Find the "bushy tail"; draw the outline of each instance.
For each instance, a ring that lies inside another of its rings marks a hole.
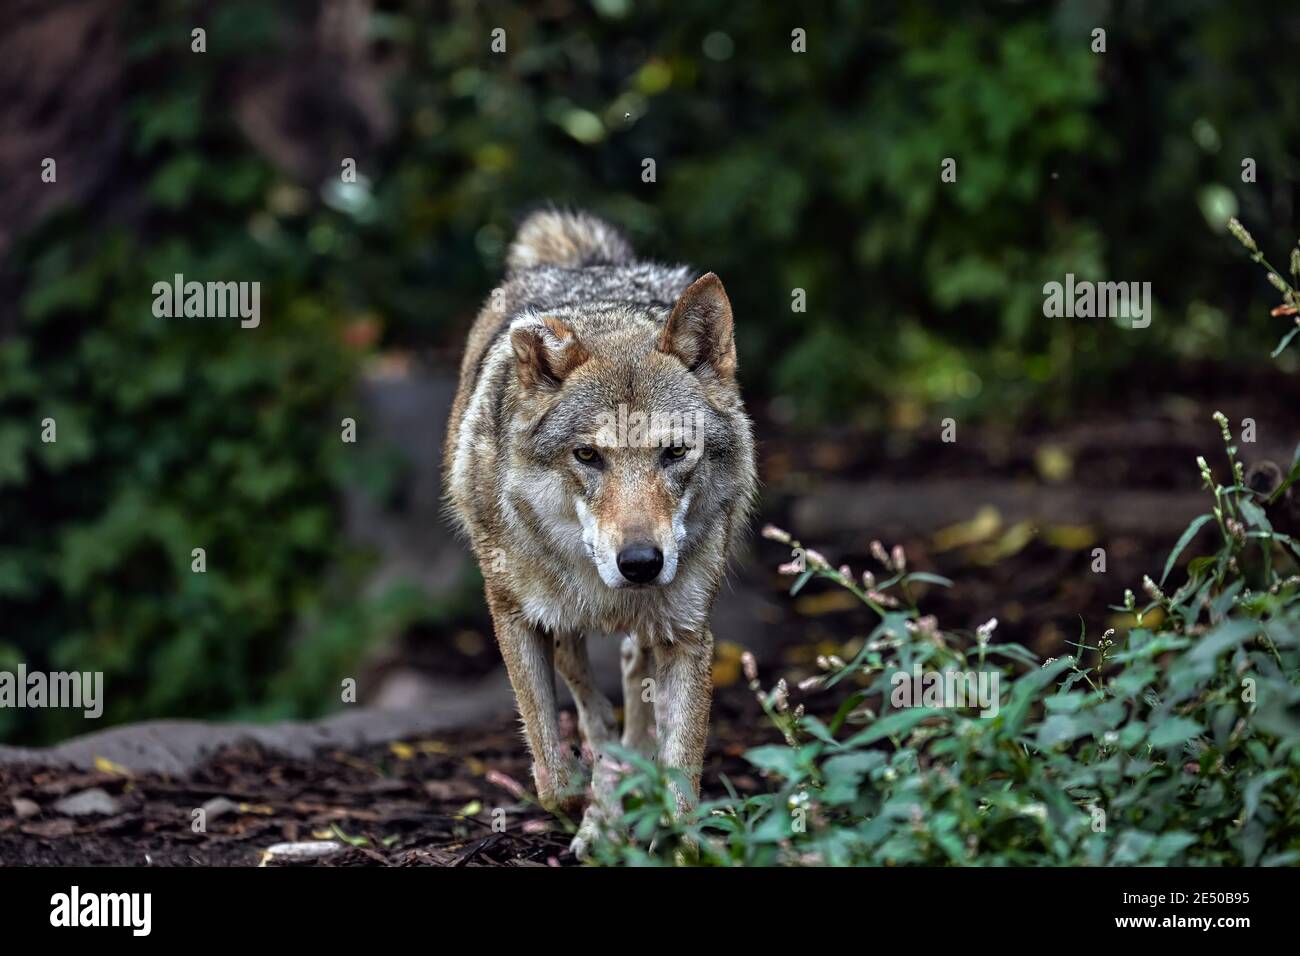
[[[508,251],[507,270],[511,273],[546,265],[568,268],[625,263],[634,258],[631,246],[616,228],[598,218],[583,212],[568,212],[551,209],[532,212],[522,222]]]

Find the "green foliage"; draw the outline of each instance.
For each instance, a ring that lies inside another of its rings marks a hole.
[[[382,3],[366,25],[394,69],[384,90],[396,117],[392,139],[359,156],[359,183],[293,183],[237,128],[233,76],[262,83],[261,67],[300,54],[315,5],[148,0],[123,6],[122,151],[103,157],[114,173],[98,194],[17,242],[5,270],[23,278],[19,329],[0,345],[0,663],[107,670],[110,721],[158,714],[293,713],[315,709],[381,623],[414,612],[405,597],[373,609],[354,601],[355,562],[339,550],[337,427],[356,367],[339,334],[352,319],[376,319],[388,346],[455,346],[485,293],[498,279],[513,224],[528,206],[547,200],[590,207],[625,226],[641,250],[718,271],[735,303],[747,395],[787,395],[806,418],[877,415],[888,401],[941,404],[963,411],[1057,408],[1134,365],[1188,356],[1231,357],[1277,327],[1256,301],[1267,289],[1222,281],[1215,233],[1233,212],[1263,224],[1288,183],[1300,96],[1275,37],[1293,34],[1300,9],[1253,17],[1209,1],[1107,11],[1108,53],[1088,50],[1096,15],[1084,4],[822,5],[670,4],[609,0],[551,12],[531,4]],[[1043,320],[1040,288],[1064,274],[1153,282],[1157,320],[1141,335],[1087,322]],[[149,289],[175,273],[262,282],[262,328],[151,316]],[[62,712],[1,712],[0,737],[59,736],[85,726]],[[1259,183],[1240,182],[1242,154],[1258,161]],[[207,548],[208,574],[190,573],[191,548]],[[207,53],[188,50],[194,24],[207,28]],[[490,31],[507,30],[507,53],[490,53]],[[39,442],[43,418],[57,420],[58,442]],[[640,181],[643,158],[657,159],[658,183]],[[790,51],[793,28],[807,31],[808,54]],[[791,312],[791,289],[806,290],[808,312]],[[944,158],[957,159],[957,182],[940,182]],[[347,136],[317,150],[352,153]],[[316,121],[307,110],[285,134]]]
[[[881,617],[856,659],[824,662],[823,688],[848,690],[827,722],[790,705],[784,682],[766,693],[752,676],[751,689],[786,742],[755,748],[745,756],[770,782],[768,793],[709,801],[690,819],[676,815],[671,779],[651,763],[622,754],[630,763],[617,792],[625,815],[596,847],[600,862],[664,863],[698,851],[698,861],[718,865],[1292,865],[1300,861],[1300,579],[1295,573],[1300,543],[1272,529],[1257,494],[1244,487],[1234,448],[1228,443],[1229,485],[1218,484],[1204,461],[1201,470],[1215,501],[1211,512],[1194,523],[1170,556],[1171,565],[1210,521],[1220,530],[1217,548],[1188,562],[1188,579],[1170,596],[1147,577],[1148,605],[1139,608],[1131,591],[1120,609],[1134,621],[1124,640],[1079,638],[1076,654],[1039,663],[1023,647],[990,643],[995,620],[968,636],[944,632],[912,602],[904,554],[873,547],[889,578],[856,580],[775,528],[764,535],[789,545],[808,562],[792,591],[814,575],[847,589]],[[952,672],[997,675],[1000,685],[996,716],[944,701],[895,697],[913,674]]]
[[[1253,17],[1206,1],[1095,13],[1078,3],[925,6],[840,3],[791,8],[776,5],[607,3],[552,18],[521,2],[459,7],[445,17],[398,4],[382,29],[409,65],[393,86],[404,122],[390,165],[375,176],[367,248],[378,254],[350,269],[348,279],[378,301],[402,341],[438,340],[470,314],[499,275],[506,244],[520,210],[547,199],[591,208],[628,227],[639,249],[718,271],[736,305],[738,345],[748,395],[786,395],[805,418],[878,417],[887,400],[944,406],[963,414],[1031,407],[1066,413],[1082,394],[1142,363],[1147,371],[1176,358],[1250,356],[1269,328],[1261,284],[1222,282],[1219,236],[1235,211],[1267,223],[1269,196],[1295,178],[1288,137],[1300,124],[1300,98],[1274,38],[1295,29],[1300,10]],[[1042,315],[1043,285],[1070,272],[1081,278],[1151,282],[1157,310],[1152,327],[1137,334],[1097,320],[1048,320]],[[1103,20],[1110,35],[1106,54],[1091,52],[1091,30]],[[1240,162],[1246,154],[1258,162],[1259,182],[1242,183]],[[489,53],[489,33],[506,29],[507,53]],[[809,53],[791,52],[791,30],[806,30]],[[639,178],[646,156],[657,160],[657,183]],[[941,182],[941,163],[957,161],[957,182]],[[806,290],[807,312],[790,310],[795,288]],[[433,309],[419,290],[439,289]],[[1224,82],[1249,72],[1251,84]]]
[[[104,724],[147,716],[286,715],[322,710],[338,700],[338,678],[352,668],[365,641],[398,608],[357,604],[352,586],[362,566],[342,547],[340,490],[345,447],[339,438],[358,359],[341,335],[349,314],[316,270],[307,235],[334,214],[262,228],[269,193],[289,187],[236,136],[205,71],[229,52],[243,24],[214,29],[213,64],[187,54],[188,32],[141,22],[131,70],[169,70],[169,81],[138,89],[129,107],[130,152],[147,183],[143,207],[131,210],[129,225],[65,214],[19,244],[13,259],[26,279],[19,332],[0,345],[0,667],[105,672]],[[261,325],[243,330],[237,318],[157,318],[152,287],[178,273],[192,280],[260,281]],[[78,711],[0,710],[0,739],[30,743],[90,730]],[[191,570],[196,547],[205,550],[206,574]],[[42,442],[43,420],[54,419],[56,442]]]

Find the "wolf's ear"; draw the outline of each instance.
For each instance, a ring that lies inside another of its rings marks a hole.
[[[664,327],[658,347],[663,352],[677,356],[692,371],[711,369],[722,379],[733,379],[736,368],[736,359],[732,310],[728,297],[719,278],[711,271],[698,279],[683,292]]]
[[[516,358],[519,380],[524,389],[541,388],[556,389],[570,373],[589,358],[590,354],[570,327],[556,317],[545,317],[516,325],[511,331],[511,343]]]

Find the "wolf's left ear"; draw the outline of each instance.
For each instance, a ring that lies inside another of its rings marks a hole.
[[[519,380],[524,389],[541,388],[551,390],[557,389],[570,373],[589,358],[590,354],[569,326],[555,316],[517,322],[511,329],[511,344],[515,355]]]
[[[677,356],[692,371],[711,369],[722,379],[733,379],[736,369],[736,358],[731,304],[719,278],[711,271],[695,281],[681,295],[664,327],[658,347],[663,352]]]

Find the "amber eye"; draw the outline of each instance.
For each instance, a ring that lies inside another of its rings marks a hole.
[[[600,456],[598,452],[590,446],[580,446],[575,449],[574,453],[575,457],[579,462],[590,465],[598,464],[600,461]]]
[[[683,445],[675,445],[666,449],[664,453],[664,461],[680,460],[686,457],[688,450],[687,446]]]

